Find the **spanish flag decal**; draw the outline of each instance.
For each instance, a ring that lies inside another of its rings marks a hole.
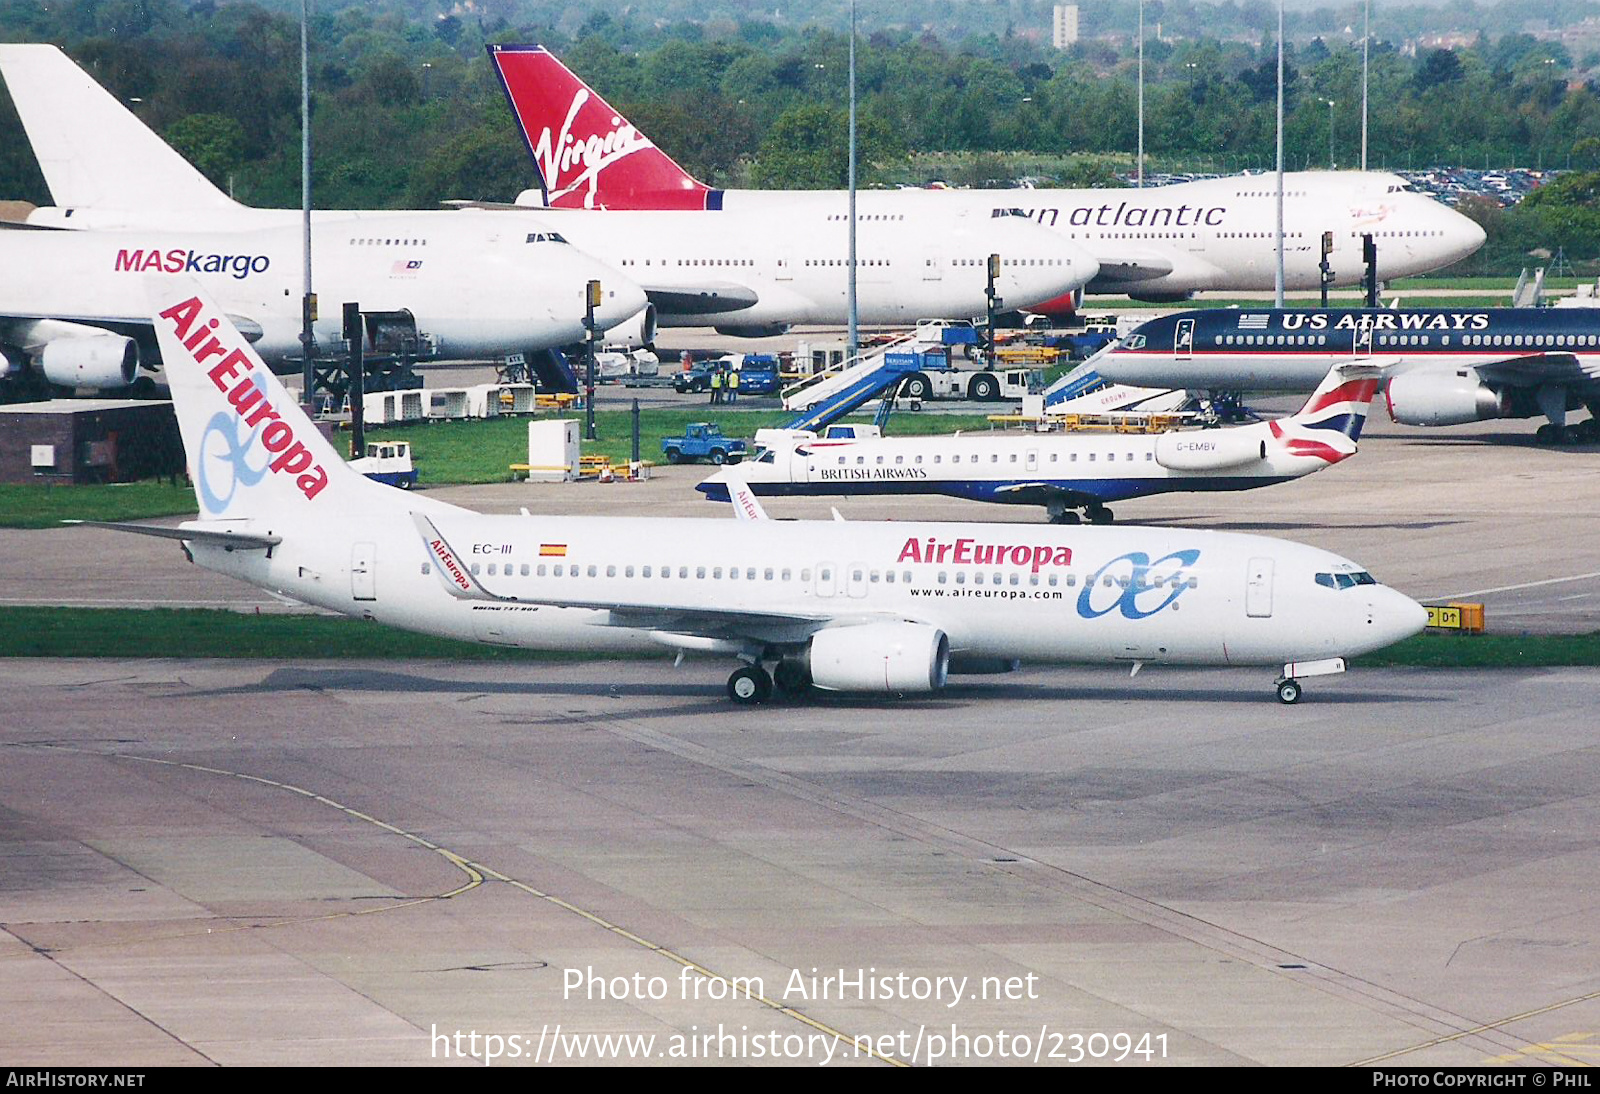
[[[539,552],[540,557],[564,557],[567,552],[567,546],[564,544],[541,544]]]

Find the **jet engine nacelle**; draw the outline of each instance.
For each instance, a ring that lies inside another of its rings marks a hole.
[[[751,326],[725,325],[718,325],[714,328],[717,333],[729,337],[760,338],[781,336],[789,330],[789,324],[770,324]]]
[[[1156,438],[1155,457],[1157,463],[1170,470],[1197,471],[1233,468],[1266,459],[1267,441],[1256,429],[1227,430],[1175,431],[1161,434]]]
[[[906,622],[883,622],[863,625],[828,628],[813,636],[807,655],[808,669],[813,685],[824,690],[878,693],[919,693],[943,688],[949,671],[950,655],[948,639],[944,632],[932,626]]]
[[[1081,286],[1061,296],[1025,309],[1026,313],[1056,318],[1068,318],[1081,309],[1084,291]]]
[[[133,339],[107,332],[103,334],[57,338],[47,342],[38,356],[39,368],[49,382],[60,386],[104,389],[125,387],[133,383],[139,362],[137,346]]]
[[[1464,375],[1455,372],[1414,371],[1390,378],[1386,391],[1387,406],[1392,421],[1408,425],[1437,426],[1462,424],[1506,416],[1506,410],[1499,395],[1481,382],[1476,371],[1468,369]]]
[[[625,322],[604,331],[601,341],[606,345],[623,347],[629,349],[649,346],[653,346],[657,333],[657,314],[654,304],[647,304],[640,312]]]

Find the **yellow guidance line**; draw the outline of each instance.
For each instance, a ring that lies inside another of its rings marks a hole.
[[[439,854],[469,877],[467,882],[448,892],[389,905],[354,911],[169,935],[140,941],[172,939],[318,922],[406,908],[455,897],[477,888],[487,879],[501,882],[581,918],[637,946],[728,987],[731,996],[740,995],[838,1041],[864,1055],[898,1067],[911,1067],[911,1063],[871,1048],[871,1038],[856,1038],[785,1004],[761,995],[677,952],[638,935],[600,915],[452,851],[425,838],[308,789],[268,778],[199,764],[137,755],[46,744],[31,746],[84,755],[153,764],[244,781],[297,794]],[[113,947],[127,943],[105,943]]]

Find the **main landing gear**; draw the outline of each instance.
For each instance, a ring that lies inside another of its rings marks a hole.
[[[1113,523],[1114,515],[1110,509],[1099,503],[1091,503],[1084,506],[1082,515],[1063,501],[1053,501],[1046,505],[1049,523],[1064,525],[1075,525],[1081,522],[1097,525],[1108,525]]]
[[[760,663],[748,664],[731,673],[727,685],[728,696],[737,704],[751,705],[769,702],[775,691],[786,697],[802,697],[811,687],[810,675],[802,661],[778,660],[770,676]]]
[[[734,702],[743,705],[750,705],[764,703],[770,699],[773,688],[773,680],[760,664],[742,666],[729,677],[727,684],[728,695]]]

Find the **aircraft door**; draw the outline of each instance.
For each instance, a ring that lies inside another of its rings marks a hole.
[[[849,564],[847,571],[847,593],[849,597],[856,598],[865,597],[867,590],[867,567],[865,563],[858,562]]]
[[[1373,321],[1371,315],[1362,315],[1358,320],[1353,336],[1353,358],[1358,359],[1368,358],[1372,355],[1373,333]]]
[[[777,262],[775,279],[781,281],[788,281],[794,279],[794,269],[796,262],[792,252],[786,252],[779,255]]]
[[[836,565],[831,562],[823,562],[818,564],[815,592],[818,597],[831,597],[835,594],[836,571]]]
[[[372,601],[376,600],[375,583],[375,544],[370,542],[359,542],[353,545],[351,563],[352,599],[359,601]]]
[[[1175,329],[1174,342],[1175,358],[1180,361],[1187,361],[1192,359],[1195,320],[1191,318],[1179,319]]]
[[[1246,613],[1249,618],[1269,618],[1272,614],[1273,562],[1272,558],[1253,558],[1248,561],[1246,592]]]
[[[941,255],[936,253],[925,255],[922,276],[923,281],[937,281],[942,279],[942,272],[944,261]]]

